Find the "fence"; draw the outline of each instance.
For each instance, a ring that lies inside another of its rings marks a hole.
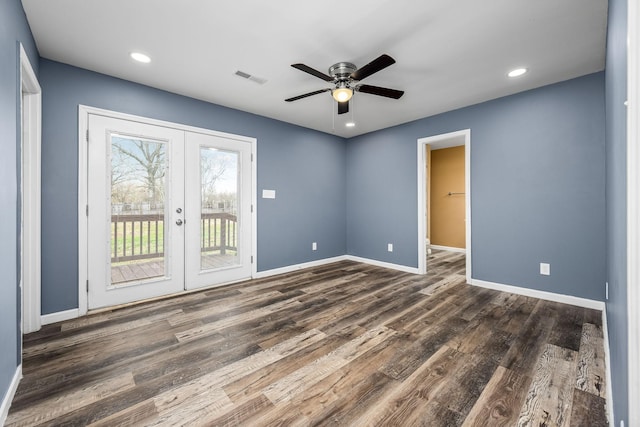
[[[111,215],[111,263],[163,257],[164,253],[164,214],[141,214],[139,215]],[[227,213],[202,213],[200,224],[201,252],[218,252],[224,255],[229,250],[237,250],[237,216]]]

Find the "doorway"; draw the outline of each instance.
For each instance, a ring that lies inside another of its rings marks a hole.
[[[23,46],[20,44],[21,114],[21,179],[19,191],[20,199],[20,222],[19,226],[20,234],[19,242],[20,246],[20,281],[22,321],[21,329],[23,334],[38,331],[41,326],[41,191],[40,183],[41,169],[41,88]]]
[[[165,123],[154,123],[131,117],[120,117],[88,113],[87,118],[87,162],[86,245],[87,251],[86,290],[87,310],[128,303],[205,287],[211,287],[250,278],[252,273],[252,227],[253,174],[252,161],[253,143],[250,139],[194,129],[181,129]]]
[[[466,253],[466,278],[468,283],[471,279],[471,224],[470,193],[471,189],[470,180],[470,129],[419,139],[418,144],[418,252],[418,269],[420,274],[426,274],[428,270],[427,255],[428,250],[427,243],[427,238],[433,234],[429,232],[429,211],[427,207],[430,201],[430,196],[428,178],[429,173],[428,166],[429,155],[431,150],[448,148],[460,146],[464,146],[464,188],[452,188],[438,195],[449,202],[464,200],[464,230],[465,250],[458,250]]]

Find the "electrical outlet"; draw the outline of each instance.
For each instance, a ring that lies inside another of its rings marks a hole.
[[[388,249],[387,247],[388,252],[393,252],[393,245],[392,243],[388,243]]]
[[[312,250],[315,251],[317,250],[317,242],[313,242],[312,245]]]
[[[540,274],[543,275],[550,275],[550,264],[548,263],[540,263]]]

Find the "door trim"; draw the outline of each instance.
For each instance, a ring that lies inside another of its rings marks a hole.
[[[22,206],[21,263],[22,311],[22,333],[34,332],[41,328],[41,88],[22,43],[20,45],[21,112],[22,116],[21,135],[22,160],[21,164],[22,172],[21,194]]]
[[[256,148],[257,142],[256,138],[227,133],[176,123],[159,120],[82,105],[79,105],[78,110],[79,117],[78,124],[78,213],[78,296],[78,316],[87,315],[88,307],[87,280],[88,276],[88,222],[87,218],[88,188],[88,159],[87,138],[89,115],[97,115],[175,129],[187,132],[194,132],[244,142],[251,143],[252,162],[251,199],[253,205],[252,214],[252,240],[251,255],[253,260],[251,277],[255,276],[257,261],[257,251],[256,208],[257,180],[256,176],[257,166]]]
[[[472,278],[471,265],[472,267],[471,258],[472,253],[471,248],[471,181],[470,179],[471,129],[467,129],[458,131],[417,139],[417,162],[418,170],[417,176],[418,223],[418,270],[419,274],[427,274],[427,268],[425,242],[426,222],[426,175],[425,171],[426,165],[426,146],[441,143],[447,140],[464,138],[465,154],[465,191],[466,239],[466,279],[468,284]]]

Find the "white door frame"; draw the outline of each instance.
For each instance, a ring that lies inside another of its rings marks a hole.
[[[418,189],[418,270],[419,274],[427,274],[427,268],[425,242],[426,224],[426,159],[427,145],[436,145],[441,144],[448,140],[464,138],[465,154],[465,199],[466,221],[466,279],[469,284],[471,280],[471,201],[470,160],[471,146],[471,130],[467,129],[429,137],[417,139]]]
[[[640,256],[640,193],[640,141],[640,79],[638,75],[640,71],[640,7],[636,0],[629,0],[628,4],[627,89],[627,221],[627,305],[628,327],[628,426],[640,425],[640,365],[640,294],[640,266],[637,261]]]
[[[22,116],[21,137],[22,174],[21,197],[22,206],[21,261],[22,320],[22,334],[39,330],[41,326],[41,175],[41,88],[22,44],[20,45],[21,112]]]
[[[252,261],[251,277],[255,277],[257,269],[257,212],[256,208],[257,196],[257,158],[256,154],[257,138],[243,136],[154,119],[102,109],[83,105],[79,105],[78,136],[78,156],[79,161],[78,168],[78,267],[79,277],[78,286],[79,298],[78,317],[87,314],[88,308],[87,280],[88,274],[88,222],[86,213],[88,200],[88,152],[87,145],[88,119],[90,114],[143,123],[151,125],[166,127],[183,131],[199,133],[250,143],[252,160],[251,169],[252,176],[251,189],[252,213],[252,242],[251,251]]]

